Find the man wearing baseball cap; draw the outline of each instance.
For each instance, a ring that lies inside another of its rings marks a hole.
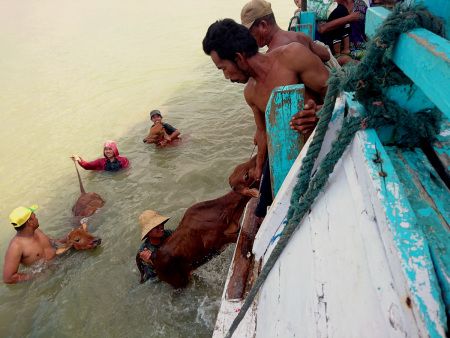
[[[305,46],[318,56],[329,70],[333,68],[340,68],[339,64],[325,44],[319,41],[314,42],[309,35],[302,32],[286,31],[281,29],[276,22],[270,3],[264,0],[252,0],[245,5],[241,11],[241,24],[248,28],[260,47],[268,46],[267,53],[278,47],[286,45],[292,42],[296,42]]]
[[[139,220],[140,226],[142,227],[141,236],[141,240],[144,240],[136,256],[136,262],[141,274],[141,278],[140,283],[144,283],[148,280],[158,280],[156,273],[151,260],[152,253],[157,251],[168,237],[172,234],[174,230],[164,229],[164,224],[171,218],[166,216],[162,216],[151,210],[146,210],[140,215]]]
[[[10,223],[17,232],[11,241],[5,255],[5,262],[3,272],[3,278],[4,282],[9,284],[26,281],[34,278],[41,274],[23,274],[18,272],[20,264],[29,265],[40,260],[51,260],[55,255],[55,248],[51,246],[61,243],[65,243],[68,239],[55,240],[51,239],[40,230],[38,220],[34,213],[38,207],[36,204],[30,207],[19,207],[13,210],[9,217]]]

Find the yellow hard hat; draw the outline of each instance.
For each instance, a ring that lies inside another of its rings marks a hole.
[[[31,215],[38,207],[37,205],[34,205],[30,207],[29,208],[21,206],[13,210],[9,217],[10,222],[13,226],[14,227],[19,227],[23,225],[30,217]]]

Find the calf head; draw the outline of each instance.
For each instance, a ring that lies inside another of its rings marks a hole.
[[[236,192],[246,196],[254,197],[258,197],[258,189],[253,187],[253,186],[257,184],[255,177],[256,159],[256,155],[248,161],[237,166],[229,177],[229,183],[232,189]]]
[[[66,251],[72,247],[76,250],[85,250],[92,249],[96,247],[101,244],[101,238],[94,236],[87,232],[86,227],[86,223],[84,222],[81,227],[73,230],[67,235],[68,239],[67,243],[60,247],[56,250],[56,254],[60,254]]]
[[[166,138],[166,134],[161,123],[156,123],[150,130],[149,135],[145,138],[143,140],[144,143],[157,143],[165,139]]]

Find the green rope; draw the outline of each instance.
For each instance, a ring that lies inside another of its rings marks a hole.
[[[385,125],[394,125],[406,131],[406,136],[401,140],[404,146],[413,147],[423,140],[431,140],[439,133],[442,119],[442,114],[437,108],[424,111],[419,113],[411,114],[394,102],[384,97],[382,87],[403,84],[411,84],[410,80],[393,64],[389,57],[392,47],[402,33],[421,27],[445,37],[445,31],[441,20],[426,10],[423,5],[416,5],[405,10],[398,4],[379,29],[376,35],[369,43],[364,57],[358,65],[347,65],[338,71],[334,70],[328,81],[328,89],[323,108],[318,114],[320,118],[314,137],[302,162],[298,177],[298,181],[293,190],[290,207],[287,214],[287,223],[277,243],[247,297],[240,311],[230,327],[226,337],[231,337],[246,313],[268,275],[304,216],[309,210],[315,199],[325,186],[332,171],[353,138],[356,132],[367,127],[376,129]],[[333,112],[336,99],[342,90],[349,91],[355,91],[355,99],[364,106],[366,115],[362,117],[348,117],[344,120],[341,131],[333,143],[330,151],[323,160],[317,173],[311,178],[312,169],[319,152]]]

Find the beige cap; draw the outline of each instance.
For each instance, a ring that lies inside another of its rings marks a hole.
[[[161,216],[154,211],[152,210],[146,210],[140,215],[139,220],[140,225],[142,228],[141,240],[143,240],[148,233],[154,228],[170,219],[170,217],[162,216]]]
[[[264,0],[252,0],[246,4],[243,8],[241,12],[241,22],[245,27],[250,28],[254,22],[256,20],[269,14],[273,13],[270,3]]]

